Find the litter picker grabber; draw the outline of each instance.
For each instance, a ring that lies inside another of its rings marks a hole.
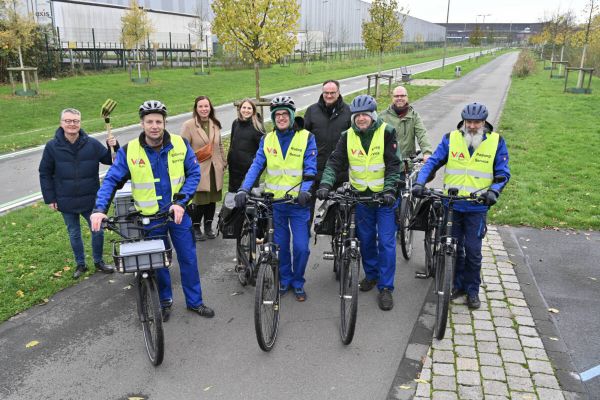
[[[110,139],[113,137],[111,129],[110,115],[115,108],[117,104],[117,102],[111,99],[107,99],[103,104],[101,109],[101,113],[106,125],[107,135],[109,136],[106,138]],[[111,156],[114,161],[115,155],[114,147],[110,145],[111,149]]]

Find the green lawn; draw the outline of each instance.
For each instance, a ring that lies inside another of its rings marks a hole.
[[[549,80],[549,73],[538,64],[538,70],[533,76],[513,79],[499,126],[499,132],[507,139],[512,177],[497,206],[492,208],[489,219],[496,224],[524,225],[536,227],[587,229],[600,230],[600,125],[597,118],[600,107],[600,78],[592,79],[593,94],[589,95],[563,93],[564,80]]]
[[[40,83],[41,95],[33,98],[20,98],[11,96],[9,85],[0,86],[0,109],[2,113],[3,128],[0,134],[0,154],[44,143],[52,137],[58,124],[60,110],[69,107],[78,108],[83,114],[83,128],[91,133],[105,129],[100,113],[101,104],[109,97],[119,102],[112,116],[113,127],[125,126],[137,122],[137,109],[142,102],[150,98],[157,98],[164,101],[172,115],[190,111],[195,97],[199,95],[208,95],[216,105],[228,103],[243,97],[252,97],[254,93],[254,70],[226,71],[214,68],[209,76],[195,76],[192,69],[164,69],[151,71],[151,83],[147,85],[137,85],[128,82],[128,74],[124,72],[112,72],[44,81]],[[374,71],[378,69],[378,58],[328,62],[314,62],[307,65],[295,64],[288,67],[274,66],[261,70],[261,93],[270,93],[319,83],[333,76],[340,79]],[[385,56],[383,69],[387,69],[441,58],[443,49],[428,49],[415,53]],[[453,48],[448,51],[449,56],[473,51],[468,48]]]

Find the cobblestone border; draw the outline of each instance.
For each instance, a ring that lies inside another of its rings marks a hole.
[[[481,309],[470,311],[464,303],[464,298],[453,302],[445,338],[440,341],[432,340],[433,310],[433,294],[428,295],[389,393],[387,399],[518,399],[529,400],[582,399],[587,398],[582,383],[572,374],[573,369],[564,344],[559,338],[546,306],[527,267],[509,258],[519,253],[509,239],[506,249],[497,227],[490,226],[483,244],[482,274],[484,279],[480,293]]]

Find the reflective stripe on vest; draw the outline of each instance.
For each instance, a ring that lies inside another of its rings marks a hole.
[[[445,168],[444,183],[445,194],[449,188],[459,188],[458,196],[467,196],[474,192],[487,188],[493,183],[493,165],[499,141],[499,135],[494,132],[486,134],[486,140],[482,141],[471,157],[469,153],[468,148],[461,131],[456,130],[450,133],[450,139],[448,161]]]
[[[160,182],[160,179],[155,177],[151,167],[151,163],[145,150],[141,145],[138,138],[128,143],[127,150],[127,162],[131,177],[131,186],[133,199],[135,208],[144,215],[151,215],[156,214],[159,210],[158,202],[163,197],[156,194],[156,184]],[[169,178],[171,186],[171,195],[178,193],[185,181],[185,169],[184,164],[187,147],[181,137],[176,135],[171,134],[171,142],[174,147],[168,151],[168,166]]]
[[[283,154],[277,135],[274,131],[267,134],[264,140],[263,149],[266,158],[267,168],[266,166],[265,190],[274,194],[274,198],[282,198],[290,189],[295,188],[288,193],[296,197],[302,180],[304,161],[304,156],[307,146],[309,133],[306,129],[295,132],[284,159]]]
[[[374,132],[368,153],[364,149],[358,135],[353,128],[348,129],[347,134],[347,149],[349,165],[349,172],[350,182],[353,187],[360,191],[364,191],[368,188],[373,192],[381,192],[384,187],[385,170],[384,155],[384,135],[386,123],[382,123],[380,127]]]

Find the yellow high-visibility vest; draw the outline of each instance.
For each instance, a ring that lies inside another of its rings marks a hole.
[[[276,133],[273,131],[267,134],[264,140],[263,149],[266,159],[265,191],[273,193],[275,198],[282,198],[287,192],[293,196],[297,196],[299,192],[299,186],[302,181],[304,161],[304,157],[308,142],[309,132],[303,129],[295,133],[289,146],[285,158],[283,157],[283,153]]]
[[[493,183],[493,166],[500,136],[495,132],[487,133],[486,138],[479,146],[471,157],[461,131],[455,130],[450,135],[448,161],[445,167],[444,184],[445,194],[449,188],[459,188],[459,196],[467,196],[476,191],[487,188]]]
[[[369,189],[373,192],[379,192],[383,191],[385,174],[384,149],[384,136],[386,123],[382,123],[380,127],[375,131],[369,147],[369,152],[365,151],[358,135],[353,128],[348,129],[347,134],[347,150],[349,165],[349,176],[351,185],[359,191],[365,191]]]
[[[155,215],[159,210],[158,200],[162,200],[162,196],[157,196],[155,184],[159,182],[160,178],[155,177],[151,167],[150,161],[145,150],[141,145],[138,139],[130,141],[127,147],[127,162],[131,177],[131,189],[135,207],[143,215]],[[185,181],[185,168],[184,164],[187,147],[183,139],[179,136],[172,134],[170,136],[173,147],[168,153],[168,169],[171,188],[171,196],[180,191]]]

